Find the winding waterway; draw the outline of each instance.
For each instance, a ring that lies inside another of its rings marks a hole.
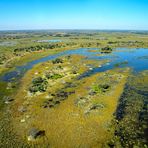
[[[115,68],[116,65],[118,65],[118,67],[129,67],[133,69],[133,72],[137,72],[148,69],[148,49],[144,48],[133,49],[123,48],[116,48],[112,53],[106,54],[101,54],[98,49],[94,48],[79,48],[77,49],[64,51],[57,54],[47,56],[33,61],[29,62],[24,65],[20,66],[17,66],[13,71],[5,73],[5,74],[0,77],[0,81],[7,81],[5,82],[13,81],[13,80],[21,78],[27,71],[37,64],[48,61],[48,60],[52,60],[61,56],[68,55],[81,55],[85,56],[89,59],[102,60],[108,60],[111,61],[105,64],[100,67],[99,66],[88,71],[80,76],[80,78],[87,76],[89,76],[96,73],[101,72]],[[90,50],[96,50],[96,52],[90,52]]]

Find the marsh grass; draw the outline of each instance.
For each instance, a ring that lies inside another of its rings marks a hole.
[[[124,69],[117,69],[94,75],[88,78],[88,76],[82,80],[76,79],[79,75],[88,70],[89,66],[94,67],[102,64],[107,61],[94,61],[88,60],[81,56],[74,55],[69,58],[62,57],[64,63],[58,63],[60,67],[59,69],[52,64],[52,62],[46,62],[35,66],[29,71],[25,75],[22,79],[18,88],[18,86],[12,89],[6,89],[7,83],[0,82],[0,97],[8,95],[15,99],[11,105],[6,106],[1,97],[0,104],[1,111],[0,114],[0,125],[1,129],[0,138],[0,147],[59,147],[102,147],[115,146],[115,141],[119,144],[117,147],[123,146],[124,147],[132,147],[136,141],[136,146],[145,147],[145,139],[134,139],[139,134],[143,137],[147,127],[145,118],[147,114],[144,96],[136,92],[146,94],[147,90],[147,86],[145,85],[147,82],[146,73],[144,73],[136,79],[132,79],[131,84],[136,90],[131,91],[132,95],[128,95],[129,99],[125,107],[125,114],[117,126],[116,121],[112,124],[119,99],[124,87],[128,74],[128,70]],[[52,54],[58,53],[61,51],[68,50],[73,48],[88,47],[100,48],[108,45],[113,48],[120,47],[137,48],[148,47],[147,34],[142,34],[126,32],[127,33],[115,32],[110,33],[102,32],[89,34],[87,33],[71,34],[70,32],[68,37],[60,36],[57,38],[64,41],[67,46],[51,50],[45,49],[39,52],[24,53],[22,50],[17,57],[13,54],[14,48],[24,48],[41,44],[33,42],[33,40],[42,40],[55,39],[58,37],[36,34],[32,33],[31,36],[26,34],[21,34],[19,39],[15,38],[11,39],[11,37],[6,39],[0,39],[3,41],[14,41],[18,43],[13,47],[0,47],[0,54],[4,54],[8,56],[1,60],[3,64],[5,60],[5,64],[0,66],[0,73],[11,70],[17,65],[21,65],[33,60]],[[31,95],[28,93],[28,89],[33,79],[38,76],[41,77],[45,77],[46,72],[53,71],[63,76],[57,79],[48,80],[48,86],[46,91]],[[74,91],[76,92],[72,94],[58,105],[53,108],[41,108],[41,104],[52,94],[57,94],[58,90],[63,90],[67,92]],[[31,142],[27,142],[27,134],[31,127],[35,127],[45,131],[45,136],[37,139]],[[89,99],[82,105],[78,107],[75,103],[80,97]],[[102,92],[101,88],[97,86],[105,83],[111,86],[108,91]],[[94,105],[103,105],[103,108],[91,110],[88,115],[84,112]],[[21,106],[27,106],[27,112],[22,113],[17,110]],[[90,97],[89,93],[89,89],[94,88],[98,93]],[[75,86],[66,88],[66,84],[67,82],[75,84]],[[116,134],[116,130],[119,131],[114,140],[114,134]],[[19,122],[24,118],[26,122]],[[106,143],[112,139],[112,143]]]
[[[147,71],[144,71],[137,75],[131,76],[129,77],[125,88],[124,89],[124,93],[121,95],[120,102],[117,109],[116,116],[117,121],[113,124],[116,125],[115,131],[115,135],[113,139],[112,144],[117,147],[147,147],[147,139],[146,135],[147,127],[147,115],[148,111],[147,104],[147,93],[148,95],[147,88],[147,81],[148,83]]]
[[[70,49],[81,48],[81,47],[92,48],[100,48],[108,46],[112,48],[120,47],[137,48],[147,48],[148,44],[147,39],[148,41],[147,33],[144,34],[140,33],[124,32],[95,32],[88,34],[90,33],[78,33],[80,34],[74,33],[67,33],[68,37],[61,35],[63,36],[58,36],[58,38],[51,35],[48,36],[43,33],[42,35],[37,35],[36,32],[31,34],[29,34],[25,33],[26,37],[24,39],[24,33],[20,33],[19,38],[19,40],[16,36],[18,35],[14,33],[14,39],[7,34],[5,35],[9,37],[7,38],[3,37],[2,36],[0,40],[3,42],[14,42],[18,43],[14,46],[10,47],[2,46],[0,46],[0,54],[2,55],[6,55],[6,60],[5,60],[1,62],[9,63],[10,68],[5,66],[5,64],[0,66],[0,72],[3,72],[7,70],[12,68],[17,65],[21,65],[25,63],[39,58],[44,57],[50,54],[58,53],[58,52]],[[17,48],[35,48],[35,46],[43,46],[46,44],[44,43],[37,43],[33,41],[38,40],[52,40],[50,39],[56,40],[56,39],[64,41],[62,42],[64,43],[60,43],[58,48],[52,49],[44,49],[39,52],[35,52],[27,53],[23,51],[21,51],[16,57],[13,51]]]
[[[116,67],[118,67],[123,65],[127,65],[128,63],[128,61],[122,61],[124,62],[120,62],[113,65]]]
[[[86,105],[85,107],[79,107],[75,105],[76,99],[80,96],[88,96],[88,87],[92,86],[96,83],[101,84],[100,79],[101,79],[107,83],[109,82],[110,78],[107,76],[104,77],[104,73],[97,74],[82,80],[78,80],[74,79],[89,68],[85,67],[89,62],[89,65],[93,61],[84,61],[82,56],[77,56],[73,55],[68,61],[63,57],[64,62],[60,65],[66,70],[66,75],[62,78],[53,81],[49,80],[50,85],[45,92],[37,95],[31,96],[26,96],[28,88],[34,76],[43,76],[46,72],[45,67],[51,67],[47,70],[53,69],[53,65],[50,61],[36,66],[26,74],[22,80],[21,86],[18,93],[15,95],[16,100],[13,106],[13,114],[12,123],[18,135],[23,138],[23,140],[27,142],[26,139],[26,134],[30,128],[35,127],[45,131],[45,137],[37,139],[35,142],[28,143],[35,145],[49,144],[54,147],[83,147],[87,146],[92,147],[98,146],[101,147],[106,145],[106,141],[112,137],[113,132],[108,132],[110,123],[113,118],[113,112],[115,111],[118,100],[121,93],[126,80],[127,72],[121,74],[117,71],[113,72],[109,70],[108,75],[113,75],[116,73],[115,77],[112,79],[117,79],[120,75],[124,76],[116,83],[114,85],[104,96],[100,94],[92,97]],[[76,92],[70,95],[69,95],[67,99],[63,101],[58,105],[53,108],[40,108],[41,104],[45,101],[47,96],[51,93],[56,94],[59,89],[63,89],[66,91],[72,91]],[[104,108],[101,110],[97,110],[85,116],[85,110],[91,105],[96,104],[103,104]],[[28,104],[27,112],[23,114],[18,113],[17,108],[23,104]],[[69,61],[74,66],[77,65],[78,75],[71,74],[71,64],[69,66]],[[75,87],[66,87],[66,82],[70,82],[75,84]],[[26,117],[26,115],[30,115],[30,119],[26,119],[25,123],[21,123],[20,120]],[[97,65],[100,63],[98,61]],[[94,66],[97,64],[95,62]],[[64,81],[64,83],[60,82]]]

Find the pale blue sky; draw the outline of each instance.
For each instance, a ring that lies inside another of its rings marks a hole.
[[[0,0],[0,30],[10,30],[31,29],[115,29],[148,30],[148,0]]]

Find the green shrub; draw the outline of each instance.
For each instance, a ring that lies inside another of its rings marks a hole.
[[[101,53],[108,53],[112,52],[112,48],[107,46],[108,47],[101,48]]]
[[[40,77],[36,77],[38,78],[34,78],[32,81],[32,84],[29,88],[29,90],[31,93],[42,92],[46,91],[48,82],[47,82],[45,78]]]
[[[59,64],[57,68],[62,70],[64,68],[60,65]]]
[[[54,64],[63,63],[63,60],[59,58],[54,59],[56,60],[52,60],[53,65]]]
[[[1,54],[0,57],[0,64],[6,63],[5,62],[7,59],[5,55],[3,54]]]
[[[63,77],[63,75],[57,74],[46,74],[46,77],[49,79],[58,79]]]
[[[36,77],[38,78],[34,78],[32,81],[33,85],[37,85],[44,82],[46,80],[41,77]]]
[[[98,85],[94,85],[92,88],[95,93],[97,93],[106,92],[110,87],[110,85],[106,84],[100,84]]]

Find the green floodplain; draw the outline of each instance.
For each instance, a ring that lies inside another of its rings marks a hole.
[[[148,143],[147,135],[148,131],[148,42],[148,32],[144,31],[108,31],[86,30],[43,30],[39,31],[1,31],[0,34],[0,147],[3,148],[64,148],[114,148],[148,148]]]

